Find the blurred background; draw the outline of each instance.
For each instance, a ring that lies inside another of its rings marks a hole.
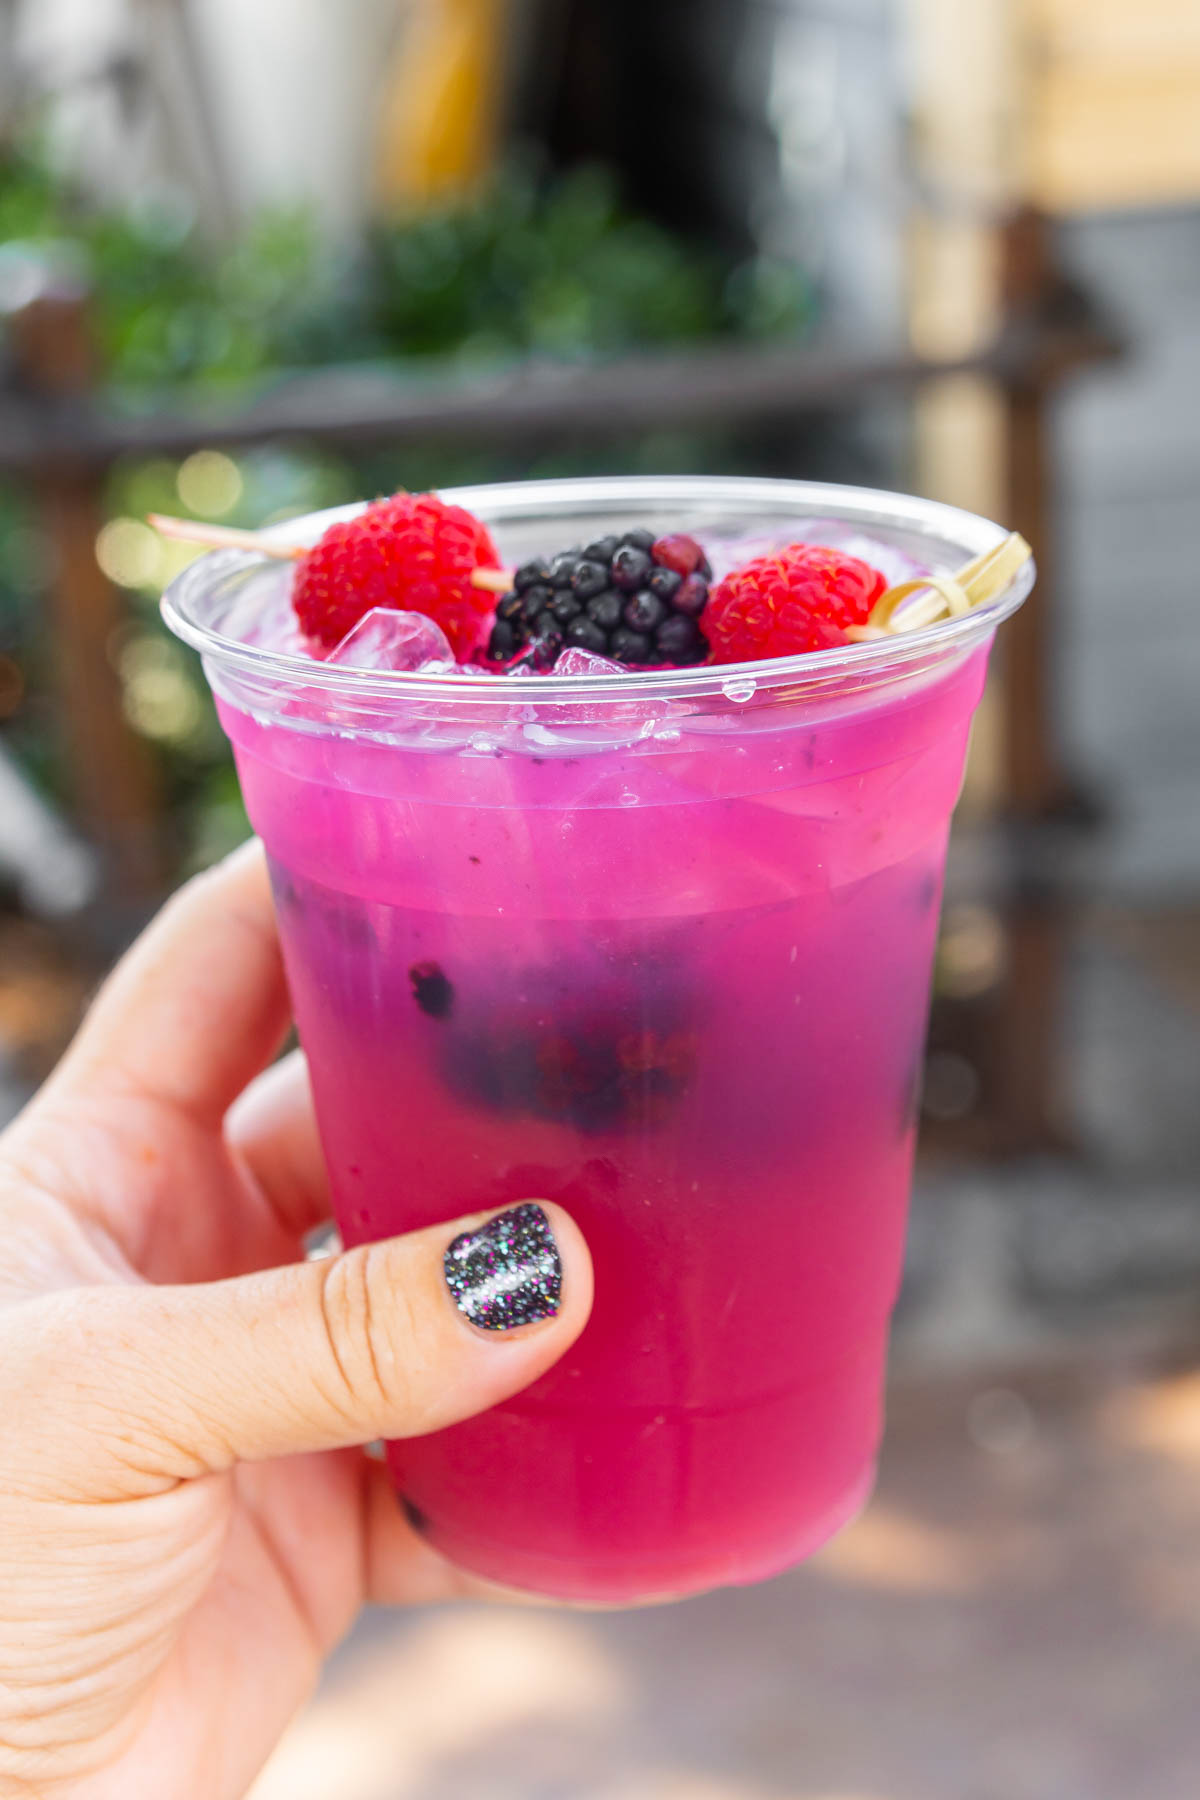
[[[254,526],[394,487],[577,471],[759,472],[893,486],[975,507],[1026,533],[1043,571],[1035,599],[1009,628],[977,729],[953,846],[925,1081],[923,1137],[879,1494],[863,1519],[806,1568],[768,1586],[638,1615],[455,1613],[367,1618],[261,1781],[262,1800],[1131,1800],[1194,1800],[1200,1738],[1200,733],[1200,532],[1200,10],[1178,0],[340,0],[0,0],[0,1118],[12,1113],[51,1065],[102,970],[171,886],[246,834],[231,766],[194,658],[159,628],[156,598],[187,553],[148,530],[149,509]]]

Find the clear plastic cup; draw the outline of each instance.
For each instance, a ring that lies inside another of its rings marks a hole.
[[[575,1348],[531,1389],[478,1418],[387,1450],[396,1484],[431,1543],[460,1565],[511,1586],[579,1600],[627,1603],[764,1578],[806,1556],[858,1510],[872,1486],[889,1320],[900,1275],[921,1060],[948,828],[994,630],[1031,589],[1032,563],[995,600],[928,630],[787,660],[578,679],[406,674],[322,665],[245,640],[262,611],[285,606],[289,569],[223,551],[192,565],[165,596],[167,623],[200,651],[271,868],[287,970],[343,1237],[350,1244],[532,1197],[560,1201],[584,1229],[596,1266],[595,1312]],[[636,524],[719,537],[828,538],[831,519],[940,574],[1001,541],[1000,527],[949,507],[886,493],[778,481],[648,478],[549,482],[467,489],[449,496],[485,519],[510,562]],[[288,524],[287,535],[313,541],[336,514]]]

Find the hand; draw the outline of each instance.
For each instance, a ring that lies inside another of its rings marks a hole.
[[[177,895],[111,978],[61,1066],[0,1145],[0,1796],[57,1800],[231,1800],[242,1795],[363,1602],[422,1602],[487,1590],[448,1566],[411,1532],[382,1469],[353,1446],[434,1430],[490,1406],[536,1379],[579,1335],[591,1304],[590,1262],[578,1231],[558,1207],[545,1208],[564,1266],[559,1314],[513,1331],[476,1329],[456,1306],[443,1276],[443,1251],[478,1216],[313,1263],[300,1262],[302,1236],[330,1210],[303,1062],[297,1055],[262,1073],[285,1031],[288,1007],[262,856],[254,845]]]

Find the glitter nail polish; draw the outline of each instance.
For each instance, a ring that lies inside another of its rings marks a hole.
[[[562,1283],[561,1259],[547,1216],[541,1207],[528,1202],[494,1218],[476,1231],[462,1234],[451,1243],[444,1255],[445,1278],[458,1309],[476,1326],[489,1330],[507,1330],[558,1314]]]

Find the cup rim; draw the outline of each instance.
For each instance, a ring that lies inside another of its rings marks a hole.
[[[251,550],[215,550],[195,560],[168,585],[160,602],[163,619],[174,634],[232,674],[328,692],[331,698],[514,703],[599,697],[616,701],[728,697],[731,684],[748,683],[754,692],[844,676],[885,677],[929,656],[936,661],[989,635],[1021,605],[1033,586],[1037,569],[1030,556],[999,594],[965,613],[913,631],[813,652],[749,662],[583,676],[513,675],[488,683],[465,673],[376,670],[328,664],[225,636],[198,618],[196,609],[214,585],[266,563]],[[733,476],[632,476],[568,478],[476,485],[438,490],[443,499],[476,513],[490,525],[528,521],[548,513],[569,511],[576,520],[625,504],[762,509],[796,517],[833,518],[869,529],[898,530],[961,551],[963,562],[1001,543],[1007,534],[999,524],[946,503],[880,489],[783,479]],[[288,520],[263,535],[290,544],[314,544],[330,524],[359,514],[369,502],[359,501]]]

